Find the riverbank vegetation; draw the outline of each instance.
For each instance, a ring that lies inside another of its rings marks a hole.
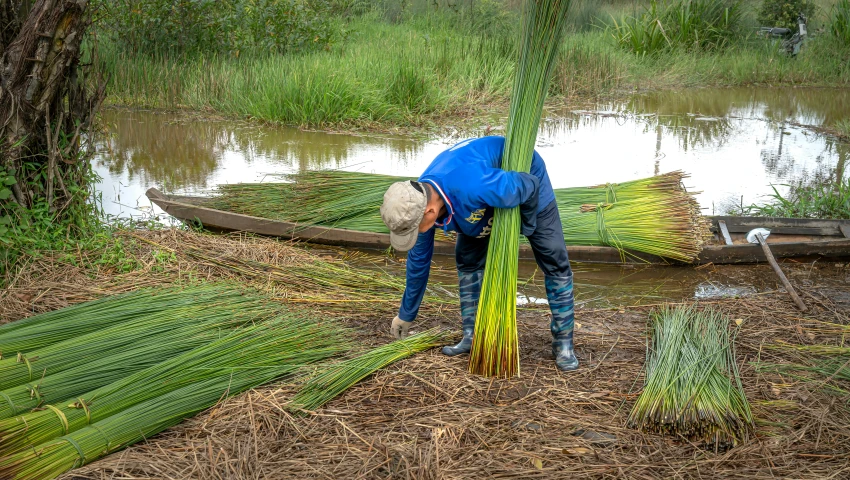
[[[517,40],[516,2],[493,0],[445,2],[385,2],[374,0],[323,2],[266,0],[252,17],[244,12],[246,2],[228,1],[230,18],[236,18],[227,29],[209,12],[182,13],[154,8],[138,14],[115,6],[99,25],[100,68],[112,78],[108,97],[112,103],[136,106],[209,110],[274,122],[329,127],[369,127],[383,129],[414,126],[506,112]],[[850,82],[850,46],[843,35],[842,3],[825,0],[817,4],[809,21],[810,38],[796,59],[780,51],[777,41],[756,34],[759,18],[765,19],[758,2],[679,0],[646,3],[617,0],[598,2],[577,0],[570,13],[570,31],[559,56],[550,93],[550,105],[639,90],[756,84],[842,86]],[[282,5],[292,9],[291,36],[280,41],[272,12]],[[177,27],[198,16],[192,28]],[[161,32],[151,26],[167,18]],[[134,3],[161,3],[155,0]]]
[[[741,212],[732,212],[737,214],[774,217],[807,218],[840,219],[850,219],[850,179],[842,178],[838,180],[828,180],[816,179],[810,182],[801,181],[791,185],[784,185],[790,188],[784,196],[774,185],[772,194],[768,195],[763,204],[744,207]]]

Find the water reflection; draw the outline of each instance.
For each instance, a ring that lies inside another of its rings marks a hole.
[[[537,147],[545,159],[555,188],[624,181],[678,169],[691,173],[688,186],[699,193],[698,199],[708,213],[723,213],[742,203],[749,204],[772,192],[770,185],[814,179],[836,181],[844,177],[849,145],[813,131],[805,125],[829,125],[850,113],[850,92],[844,90],[743,88],[739,89],[704,89],[636,95],[627,102],[599,104],[594,110],[556,112],[560,115],[542,122]],[[387,174],[417,176],[437,154],[457,138],[422,140],[392,136],[346,135],[258,125],[246,122],[194,118],[184,114],[160,114],[142,111],[110,110],[102,114],[110,134],[100,143],[96,166],[104,180],[101,187],[107,212],[118,215],[131,214],[135,204],[148,205],[142,193],[151,185],[175,192],[202,192],[222,183],[264,180],[267,174],[318,168],[340,168]]]

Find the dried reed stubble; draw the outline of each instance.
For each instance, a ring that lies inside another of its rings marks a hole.
[[[780,389],[778,399],[786,402],[781,411],[761,402],[777,401],[767,382],[776,379],[758,374],[748,361],[762,354],[777,362],[789,359],[780,352],[765,352],[762,343],[788,336],[798,324],[805,328],[834,318],[834,311],[819,307],[803,320],[781,292],[753,297],[712,301],[712,305],[733,318],[745,319],[738,343],[745,389],[762,421],[756,431],[761,439],[719,456],[685,444],[624,428],[626,417],[636,395],[645,348],[642,327],[651,307],[581,311],[583,341],[578,351],[589,369],[566,377],[557,373],[549,358],[523,352],[526,375],[510,380],[492,380],[466,375],[463,360],[447,360],[435,352],[408,359],[362,382],[312,416],[296,418],[286,413],[285,404],[297,388],[291,384],[263,388],[227,401],[204,414],[153,439],[73,473],[79,479],[203,478],[316,477],[384,478],[468,478],[486,470],[490,475],[530,478],[807,478],[839,478],[850,473],[850,414],[830,397],[792,385]],[[544,350],[548,335],[544,319],[520,311],[519,334],[532,353]],[[614,441],[574,434],[581,429],[615,436]],[[850,312],[823,299],[826,305],[843,315]],[[369,334],[360,339],[371,346],[377,340]]]

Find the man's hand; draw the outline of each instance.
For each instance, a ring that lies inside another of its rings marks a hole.
[[[521,234],[527,237],[533,234],[537,226],[536,224],[539,199],[539,180],[533,175],[525,173],[519,173],[527,182],[533,186],[532,192],[528,199],[520,205],[521,223]]]
[[[404,321],[397,316],[392,320],[390,332],[396,339],[402,339],[408,336],[408,331],[412,322]]]

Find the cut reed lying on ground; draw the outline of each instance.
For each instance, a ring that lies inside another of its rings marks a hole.
[[[850,347],[846,343],[846,338],[850,331],[850,326],[845,325],[825,323],[815,328],[807,328],[807,333],[818,335],[817,339],[819,343],[804,345],[782,342],[766,345],[768,349],[792,355],[792,361],[784,364],[775,364],[759,361],[755,363],[758,370],[762,372],[771,371],[786,375],[808,384],[816,388],[825,390],[841,396],[846,400],[850,394]]]
[[[131,320],[78,336],[67,330],[66,340],[10,358],[0,360],[0,388],[4,389],[28,383],[79,366],[84,365],[133,347],[136,343],[150,337],[166,339],[182,328],[194,325],[205,324],[210,331],[215,332],[222,328],[234,326],[273,314],[267,302],[231,285],[210,285],[166,291],[166,295],[171,299],[170,308],[151,311],[147,302],[155,301],[156,295],[143,295],[121,296],[115,303],[115,308]],[[110,300],[106,299],[101,303],[103,315],[109,315]],[[87,318],[84,314],[79,320],[85,331]],[[130,314],[131,310],[143,314]]]
[[[223,337],[177,356],[172,357],[100,388],[89,391],[70,401],[13,418],[0,421],[0,457],[31,447],[92,424],[140,403],[159,397],[187,385],[210,379],[227,377],[234,374],[266,375],[265,370],[271,369],[275,376],[292,372],[304,365],[325,359],[348,350],[350,346],[346,343],[344,329],[332,323],[316,323],[303,312],[287,311],[263,325],[240,328]]]
[[[298,410],[314,411],[350,388],[368,376],[393,363],[430,348],[444,344],[453,335],[448,330],[432,329],[376,348],[354,358],[347,360],[322,368],[307,380],[289,404],[291,409]]]
[[[144,337],[132,344],[117,350],[111,350],[109,355],[92,359],[73,368],[63,369],[57,373],[43,377],[39,376],[26,383],[0,391],[0,420],[24,413],[43,404],[66,400],[112,382],[159,363],[166,359],[210,342],[222,334],[220,329],[228,326],[214,315],[210,319],[196,325],[188,325],[182,328],[175,328],[161,334]]]
[[[183,287],[170,290],[139,290],[79,304],[8,323],[0,327],[0,353],[5,357],[47,346],[72,337],[81,335],[132,320],[145,315],[151,315],[189,304],[206,295],[216,295],[217,291],[204,293],[203,289],[185,292]]]
[[[124,405],[112,405],[115,413],[100,420],[83,423],[82,428],[18,453],[4,456],[0,461],[0,477],[12,479],[47,479],[143,440],[213,405],[221,399],[257,386],[293,372],[303,365],[318,361],[340,352],[342,345],[341,338],[328,323],[306,325],[285,320],[245,328],[224,339],[226,346],[217,343],[205,352],[205,357],[230,357],[230,363],[209,374],[202,362],[189,371],[198,374],[194,382],[175,382],[181,387],[142,401],[136,401],[117,390],[113,393],[124,398]],[[93,412],[100,399],[90,397],[91,404],[87,410]],[[137,396],[145,391],[138,389],[128,393]]]
[[[355,302],[397,304],[398,296],[404,292],[405,285],[404,278],[391,275],[383,271],[376,264],[365,268],[354,268],[343,262],[328,261],[316,255],[305,252],[303,260],[284,266],[277,266],[270,264],[204,250],[186,244],[178,251],[152,241],[138,237],[141,240],[161,248],[167,249],[197,261],[206,263],[238,273],[247,277],[274,282],[286,286],[285,291],[281,292],[288,302],[298,302],[322,303],[325,307],[337,304],[341,306]],[[438,307],[456,296],[439,283],[433,282],[428,287],[427,301]]]
[[[695,259],[709,233],[707,224],[694,197],[683,188],[682,181],[687,177],[683,172],[675,171],[661,175],[617,184],[559,189],[555,190],[567,245],[602,245],[648,253],[687,262]],[[205,206],[266,218],[298,223],[380,233],[389,233],[378,215],[383,193],[393,182],[411,178],[341,171],[300,172],[283,177],[291,183],[270,183],[222,185]],[[603,222],[597,219],[599,210],[603,210]]]
[[[627,422],[630,426],[647,432],[679,436],[696,443],[719,450],[728,448],[748,440],[754,429],[753,416],[742,388],[734,351],[734,336],[730,335],[730,321],[726,316],[709,309],[700,310],[693,306],[667,307],[652,313],[651,342],[647,349],[646,378],[644,389],[634,405]]]

